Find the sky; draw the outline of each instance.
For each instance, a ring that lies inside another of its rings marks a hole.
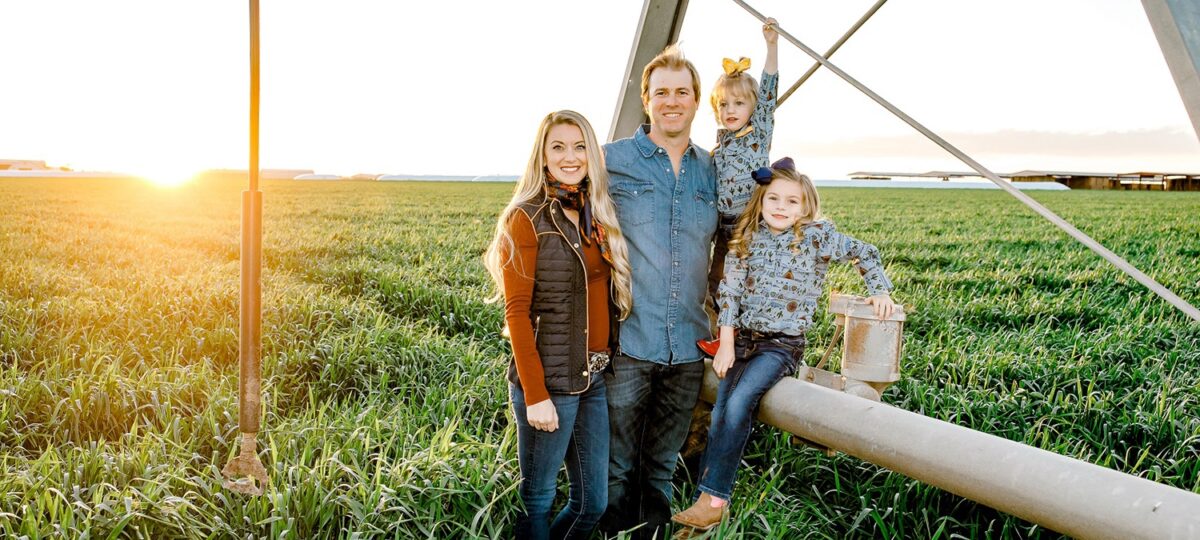
[[[417,2],[350,0],[261,0],[262,80],[261,167],[312,169],[319,173],[517,175],[524,169],[540,118],[554,109],[573,108],[589,118],[601,139],[607,139],[642,5],[642,0],[496,2],[491,0]],[[1200,146],[1139,0],[894,0],[886,4],[832,59],[836,65],[997,173],[1029,169],[1126,172],[1138,170],[1200,172]],[[41,0],[0,2],[0,51],[5,51],[0,88],[0,159],[43,159],[53,166],[134,173],[171,181],[208,168],[248,167],[248,2],[244,0]],[[968,170],[961,163],[824,68],[778,109],[772,157],[794,156],[800,168],[818,178],[843,178],[852,171]],[[765,53],[759,22],[730,0],[690,0],[679,42],[701,73],[702,103],[691,133],[696,144],[710,148],[717,128],[707,98],[724,57],[750,56],[757,76]],[[825,51],[875,0],[749,0],[813,50]],[[793,83],[813,62],[783,39],[779,40],[781,87]]]

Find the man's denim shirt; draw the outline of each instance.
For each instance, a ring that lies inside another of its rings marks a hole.
[[[674,364],[700,361],[703,357],[695,343],[697,339],[710,337],[709,319],[704,309],[712,240],[717,223],[715,170],[709,153],[692,143],[684,153],[677,180],[668,153],[648,138],[649,125],[643,125],[634,135],[605,145],[606,163],[610,178],[610,192],[617,207],[618,221],[628,244],[632,278],[633,311],[620,327],[620,353],[659,364]]]

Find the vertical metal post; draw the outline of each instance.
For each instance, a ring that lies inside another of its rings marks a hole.
[[[645,0],[626,70],[608,138],[610,142],[617,139],[631,136],[636,128],[647,121],[641,98],[641,73],[644,66],[668,45],[676,41],[681,30],[687,7],[687,0]]]
[[[259,190],[259,6],[259,0],[250,0],[250,125],[249,188],[242,195],[241,283],[240,300],[239,356],[240,364],[239,389],[239,430],[242,435],[242,451],[226,465],[222,472],[226,479],[223,486],[237,492],[261,496],[268,477],[256,453],[256,437],[260,429],[261,379],[261,286],[262,194]]]
[[[1142,0],[1142,4],[1190,118],[1196,135],[1200,138],[1200,5],[1193,0]]]
[[[261,287],[262,195],[259,189],[259,91],[260,87],[259,68],[259,0],[250,0],[250,122],[249,189],[243,193],[242,224],[242,250],[240,333],[239,349],[241,368],[239,386],[241,402],[240,413],[240,428],[243,433],[257,433],[259,429],[259,405],[261,366]]]

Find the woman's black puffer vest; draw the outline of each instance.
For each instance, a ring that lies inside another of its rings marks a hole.
[[[538,249],[530,314],[537,348],[543,368],[547,390],[552,393],[562,394],[581,393],[590,387],[591,377],[587,367],[588,341],[587,277],[577,228],[563,213],[561,204],[557,200],[542,196],[519,206],[517,210],[528,214],[538,238]],[[615,307],[610,298],[610,344],[615,344],[617,324]],[[507,379],[514,384],[520,385],[514,363],[510,362]]]

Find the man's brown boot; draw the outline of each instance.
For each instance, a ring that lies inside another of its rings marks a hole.
[[[727,514],[728,505],[716,508],[712,507],[712,497],[703,491],[697,501],[687,509],[672,516],[672,521],[679,524],[703,531],[709,530],[720,523]]]

